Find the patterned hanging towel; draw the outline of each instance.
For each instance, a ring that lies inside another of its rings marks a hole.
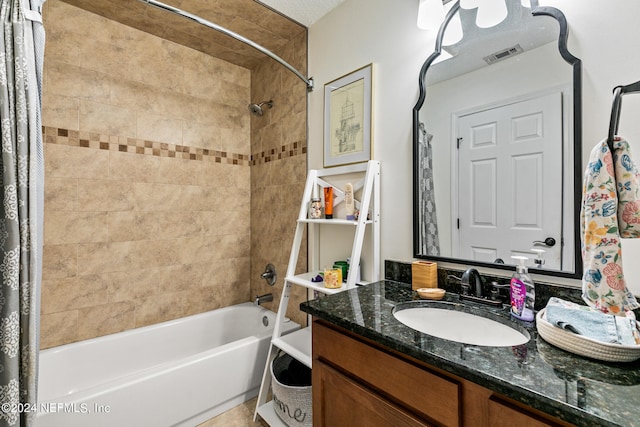
[[[581,214],[582,254],[584,265],[582,297],[587,304],[604,312],[619,315],[640,307],[633,294],[628,290],[623,273],[620,238],[640,238],[640,173],[632,160],[628,142],[620,137],[613,144],[614,149],[613,158],[606,140],[601,142],[592,150],[585,174]]]

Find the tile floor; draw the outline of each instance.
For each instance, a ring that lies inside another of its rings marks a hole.
[[[256,397],[223,413],[199,425],[198,427],[262,427],[267,426],[260,420],[254,423],[253,419],[253,415],[257,399]]]

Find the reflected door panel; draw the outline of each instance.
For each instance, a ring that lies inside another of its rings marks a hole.
[[[458,182],[457,209],[459,228],[453,230],[454,253],[459,257],[485,262],[493,262],[498,257],[510,264],[512,255],[522,255],[534,259],[534,241],[541,241],[550,236],[561,242],[562,233],[562,193],[562,98],[559,92],[471,113],[459,117],[456,136],[460,142],[457,151],[458,164],[457,169],[458,176],[453,178]],[[545,268],[562,269],[562,249],[560,245],[545,249]]]

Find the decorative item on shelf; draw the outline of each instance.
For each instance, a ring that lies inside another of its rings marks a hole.
[[[333,265],[333,269],[337,268],[341,269],[342,273],[342,281],[346,283],[348,273],[349,265],[347,261],[335,261]]]
[[[345,200],[346,220],[355,220],[355,207],[353,190],[353,186],[350,182],[345,185],[344,198],[345,196]]]
[[[323,188],[325,207],[325,218],[328,219],[332,219],[333,217],[333,187],[328,186]]]
[[[438,288],[418,288],[416,290],[420,298],[434,300],[439,300],[443,299],[446,293],[444,289]]]
[[[412,289],[416,290],[420,288],[437,288],[438,284],[437,275],[437,264],[433,262],[423,261],[416,261],[412,263]]]
[[[330,167],[365,162],[371,158],[371,122],[372,100],[372,83],[373,65],[369,64],[344,76],[325,84],[324,127],[324,167]]]
[[[325,268],[324,271],[324,288],[336,289],[342,287],[342,268],[333,268],[329,269]]]
[[[322,217],[322,204],[320,198],[316,197],[311,199],[309,207],[309,218],[312,219],[321,219]]]

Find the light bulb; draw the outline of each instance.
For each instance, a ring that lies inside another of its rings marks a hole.
[[[443,22],[444,16],[444,6],[441,0],[420,0],[419,7],[417,24],[418,28],[428,30],[437,30]]]
[[[497,25],[505,19],[508,13],[506,5],[504,0],[478,0],[479,5],[476,20],[476,25],[481,28],[488,28]]]

